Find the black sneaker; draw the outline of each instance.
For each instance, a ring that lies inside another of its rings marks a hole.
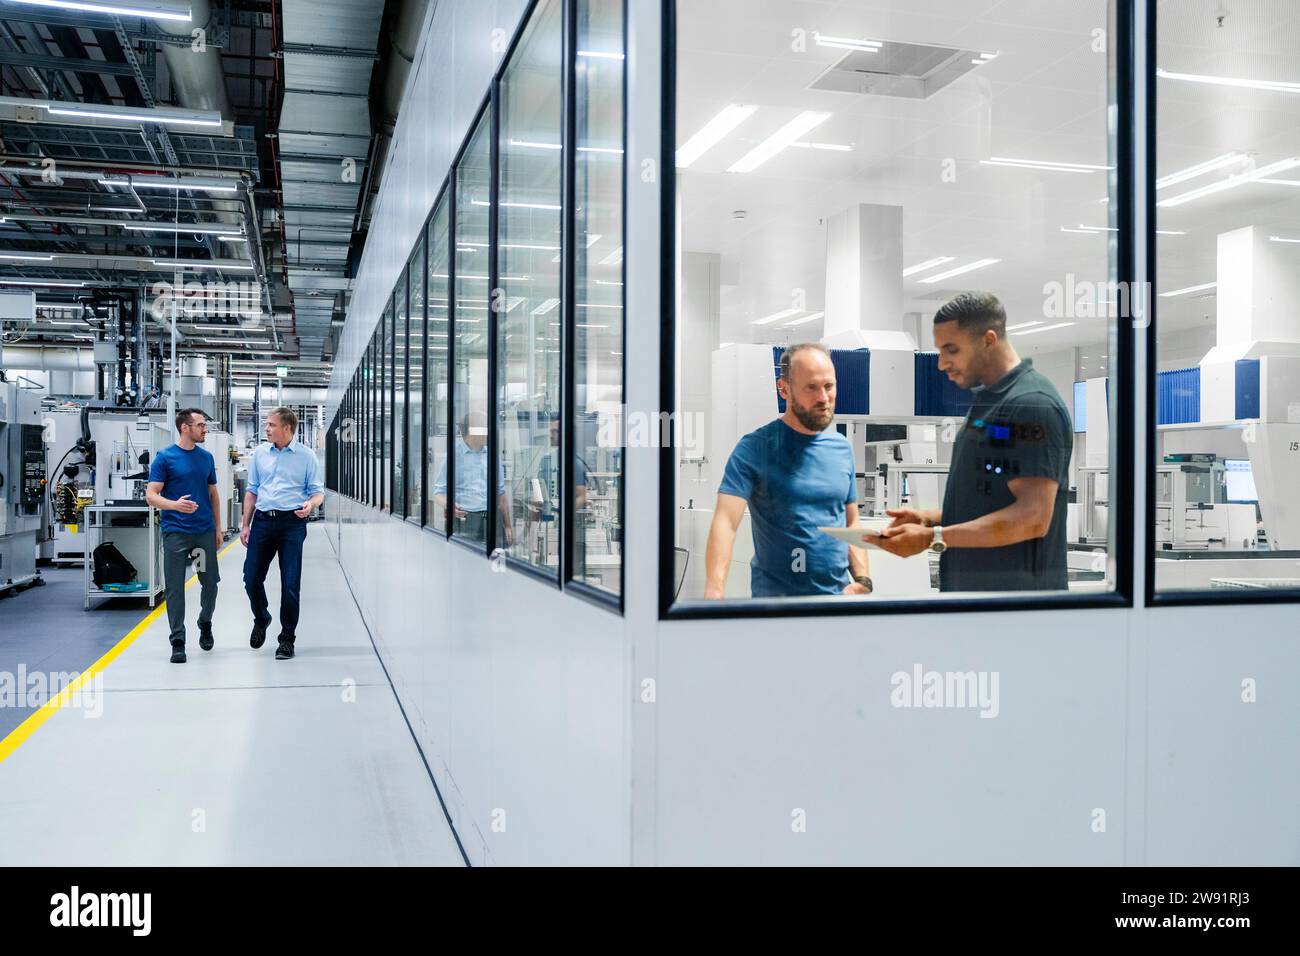
[[[184,643],[172,644],[172,653],[170,659],[170,663],[185,663],[187,659],[186,656]]]
[[[262,647],[266,639],[267,625],[256,621],[250,637],[250,645],[254,650]]]
[[[206,623],[200,622],[199,627],[200,632],[199,645],[205,651],[210,651],[214,645],[214,640],[211,622]]]
[[[294,657],[294,643],[283,640],[279,642],[275,656],[275,660],[286,660]]]

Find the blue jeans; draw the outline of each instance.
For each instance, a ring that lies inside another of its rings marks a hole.
[[[302,556],[308,521],[296,517],[292,512],[278,512],[273,516],[256,511],[251,525],[244,568],[244,582],[255,620],[265,626],[273,621],[264,584],[272,560],[278,553],[281,585],[280,621],[281,629],[279,640],[293,643],[299,616]]]

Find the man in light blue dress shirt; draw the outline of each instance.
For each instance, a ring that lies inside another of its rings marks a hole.
[[[460,421],[460,435],[453,443],[455,490],[452,535],[486,543],[488,455],[486,417],[482,412],[470,412]],[[508,499],[505,493],[505,475],[502,463],[498,461],[498,507],[502,533],[508,548],[514,541]],[[444,457],[435,478],[434,487],[435,501],[440,510],[445,509],[447,501],[447,462]]]
[[[315,452],[295,440],[297,416],[291,409],[279,407],[268,414],[265,429],[267,443],[258,446],[250,459],[240,538],[247,548],[243,577],[255,620],[249,644],[255,649],[262,647],[272,618],[264,583],[272,559],[278,555],[281,581],[280,629],[276,660],[293,658],[300,603],[302,553],[308,517],[325,499]]]

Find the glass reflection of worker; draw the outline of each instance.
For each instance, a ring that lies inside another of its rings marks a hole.
[[[1066,407],[1051,382],[1032,367],[1032,360],[1020,358],[1007,338],[1005,309],[992,294],[966,292],[945,303],[935,315],[933,330],[939,366],[958,387],[974,390],[974,401],[955,441],[941,510],[902,509],[886,512],[895,520],[880,536],[866,539],[899,556],[911,556],[928,549],[940,552],[940,587],[941,591],[1066,589],[1066,505],[1073,430]]]
[[[530,504],[530,509],[535,513],[553,513],[555,503],[559,501],[558,487],[562,479],[558,465],[559,461],[558,454],[560,447],[560,419],[558,413],[553,413],[550,417],[549,430],[549,449],[541,458],[535,475],[548,495],[548,500],[540,507],[536,504]],[[587,487],[592,478],[590,470],[583,458],[575,453],[575,470],[574,479],[575,485],[574,506],[575,512],[585,510],[587,502]]]
[[[849,441],[831,428],[836,396],[836,375],[829,353],[817,344],[799,344],[784,350],[778,389],[787,406],[784,415],[741,438],[727,462],[708,539],[706,558],[706,599],[723,598],[736,533],[747,505],[750,512],[755,553],[751,565],[751,593],[756,597],[871,593],[867,555],[819,531],[819,526],[853,526],[858,518],[853,454]]]
[[[486,415],[480,411],[471,411],[460,421],[460,436],[454,444],[456,488],[453,506],[453,534],[478,541],[486,541],[486,523],[488,502],[487,473],[488,460]],[[504,467],[498,462],[498,508],[507,547],[513,544],[513,531],[505,485]],[[447,504],[447,462],[444,458],[437,475],[434,488],[435,501],[440,509],[445,509]]]

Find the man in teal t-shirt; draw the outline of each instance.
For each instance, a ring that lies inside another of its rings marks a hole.
[[[787,403],[784,415],[743,437],[729,457],[721,484],[706,551],[706,599],[723,598],[735,537],[747,506],[750,514],[755,552],[751,565],[751,592],[753,597],[776,597],[871,593],[867,554],[819,531],[819,527],[855,526],[858,516],[854,461],[849,441],[830,427],[834,415],[836,375],[829,353],[817,344],[800,344],[784,350],[777,390]]]
[[[220,529],[220,504],[213,456],[199,445],[206,441],[206,415],[200,409],[185,409],[176,414],[177,442],[160,451],[151,464],[146,499],[150,505],[162,511],[163,564],[166,602],[172,650],[171,662],[185,663],[185,607],[184,588],[190,562],[196,559],[201,588],[201,607],[199,617],[200,647],[209,651],[214,644],[211,622],[216,602],[219,578],[217,555],[223,539]]]

